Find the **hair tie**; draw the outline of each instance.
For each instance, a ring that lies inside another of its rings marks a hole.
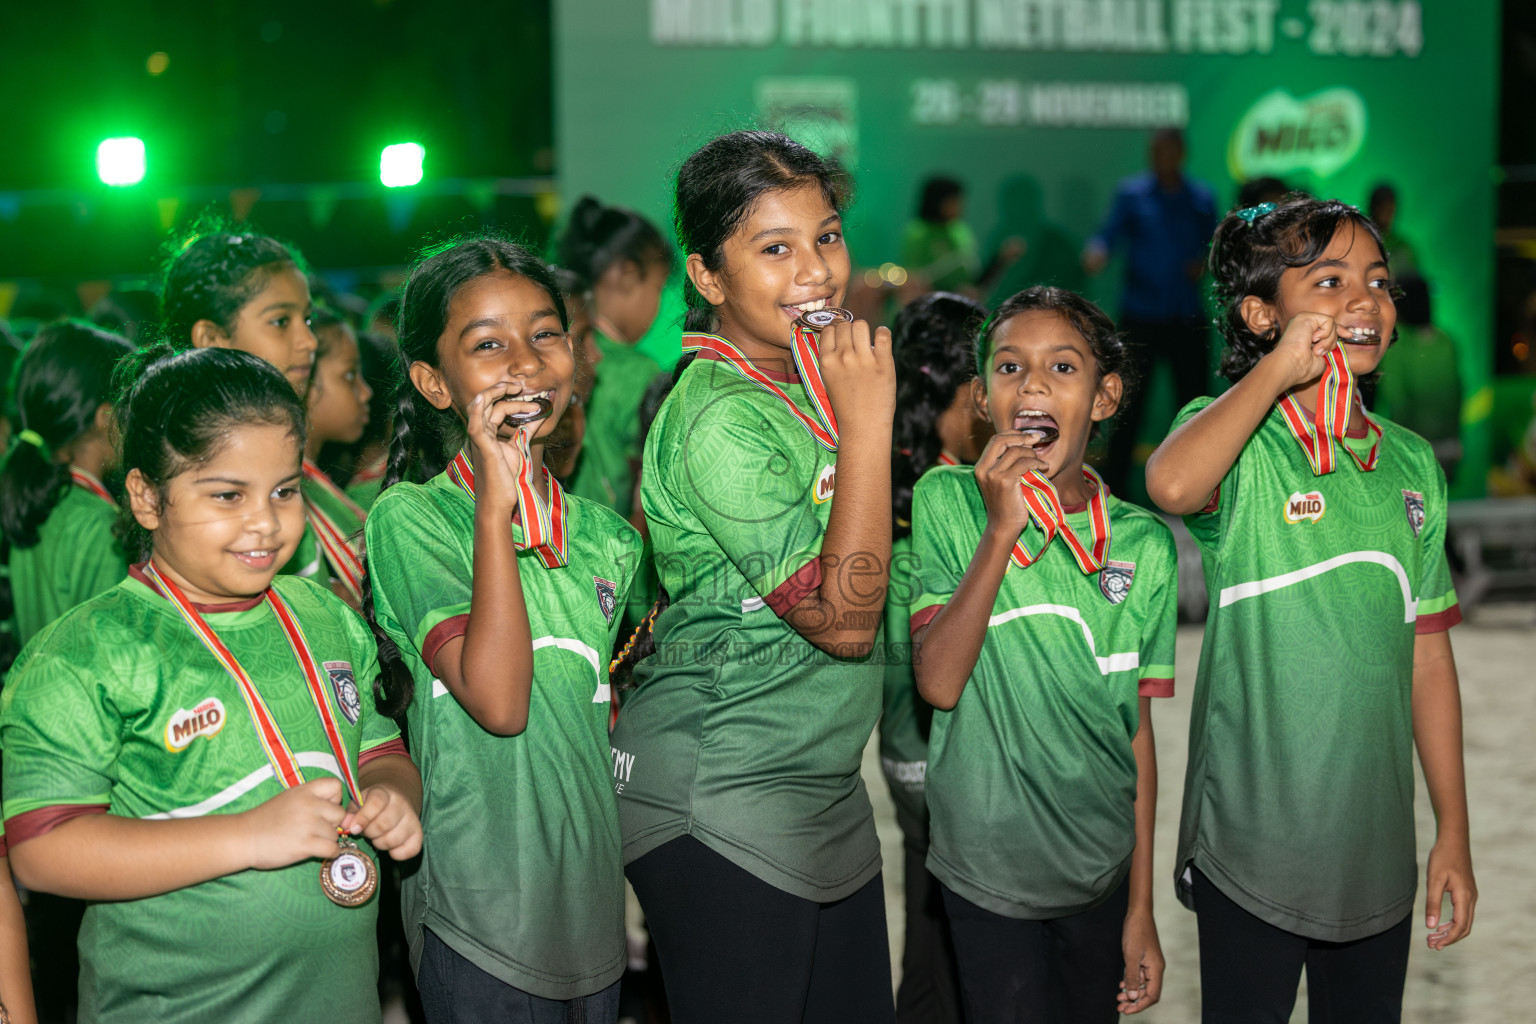
[[[1266,202],[1236,211],[1236,215],[1251,226],[1256,219],[1273,212],[1278,208],[1274,202]]]
[[[919,370],[922,374],[931,376],[931,370],[929,365],[925,364],[919,367]]]
[[[24,429],[16,435],[18,440],[24,443],[30,444],[39,449],[45,460],[50,458],[49,450],[48,446],[42,437],[37,433],[29,429]]]

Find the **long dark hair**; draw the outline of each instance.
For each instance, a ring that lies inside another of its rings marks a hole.
[[[671,264],[673,249],[654,224],[637,213],[624,207],[606,207],[595,197],[588,195],[578,200],[572,212],[570,220],[557,245],[557,255],[560,265],[574,272],[591,285],[595,285],[612,265],[626,262],[642,267],[653,261]]]
[[[240,308],[261,290],[270,274],[289,267],[305,273],[304,263],[295,251],[270,236],[239,230],[214,216],[203,216],[188,235],[171,249],[163,269],[163,290],[160,338],[177,348],[190,347],[193,324],[200,320],[210,320],[227,333],[233,333]]]
[[[1088,342],[1095,361],[1098,380],[1111,373],[1119,375],[1122,382],[1121,409],[1125,408],[1139,383],[1124,335],[1118,332],[1111,318],[1096,305],[1075,292],[1054,286],[1037,285],[1023,290],[1003,301],[988,319],[976,339],[975,357],[977,374],[984,384],[988,377],[987,364],[995,336],[1000,327],[1014,316],[1031,311],[1048,311],[1060,317]],[[1089,437],[1097,436],[1100,424],[1094,422]]]
[[[709,271],[721,271],[724,261],[723,246],[763,195],[815,184],[831,208],[842,214],[850,199],[849,181],[840,167],[785,135],[762,130],[742,130],[723,135],[707,143],[684,161],[675,180],[674,227],[684,254],[698,254]],[[684,327],[690,331],[710,331],[717,326],[713,308],[689,281],[685,282],[684,291],[688,309]]]
[[[465,235],[424,249],[414,263],[401,296],[396,328],[401,362],[393,391],[393,435],[379,496],[425,462],[439,465],[452,456],[448,453],[463,443],[463,428],[453,410],[437,410],[416,390],[407,373],[415,361],[439,367],[438,343],[446,327],[452,301],[461,287],[482,276],[503,272],[519,275],[542,287],[549,294],[564,329],[570,325],[561,291],[550,271],[536,253],[497,234]],[[411,704],[414,682],[398,648],[376,621],[371,575],[363,583],[363,609],[378,646],[381,672],[375,691],[380,712],[396,718]]]
[[[933,292],[914,300],[899,312],[892,327],[895,369],[897,374],[896,417],[893,426],[892,485],[894,537],[909,535],[913,492],[918,478],[937,461],[942,447],[936,423],[952,402],[957,388],[974,377],[970,355],[974,338],[986,315],[985,307],[973,300],[953,293]]]
[[[98,408],[112,400],[111,378],[118,363],[133,352],[133,346],[125,338],[80,321],[63,321],[41,329],[16,365],[11,389],[17,416],[17,430],[35,433],[44,445],[16,441],[0,467],[0,528],[9,547],[28,548],[39,543],[39,530],[70,486],[69,465],[52,460],[51,455],[93,429]]]
[[[239,350],[218,348],[178,350],[166,342],[139,352],[119,365],[116,377],[120,392],[115,409],[121,445],[123,472],[136,469],[164,501],[169,480],[217,455],[231,429],[256,424],[282,427],[302,450],[305,437],[305,411],[291,384],[282,373],[262,359]],[[126,507],[122,514],[125,548],[134,562],[150,556],[153,539]]]
[[[1387,259],[1376,225],[1356,208],[1337,200],[1317,200],[1300,193],[1290,194],[1270,212],[1240,217],[1238,210],[1228,214],[1216,228],[1208,261],[1214,282],[1213,294],[1220,309],[1216,322],[1227,345],[1219,370],[1233,383],[1243,378],[1276,344],[1286,325],[1278,324],[1259,335],[1249,327],[1240,307],[1245,297],[1252,296],[1271,304],[1278,302],[1281,277],[1287,269],[1307,266],[1321,258],[1341,225],[1351,223],[1375,242]],[[1361,381],[1368,386],[1376,377],[1372,373]]]

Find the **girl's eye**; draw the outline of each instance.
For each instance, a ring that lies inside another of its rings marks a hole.
[[[564,332],[549,330],[543,330],[536,333],[533,341],[542,343],[554,339],[562,338]]]
[[[1051,367],[1054,371],[1062,373],[1068,373],[1075,372],[1076,368],[1073,364],[1065,362],[1058,362]]]
[[[226,503],[235,501],[240,498],[240,493],[236,491],[227,491],[223,492],[215,492],[209,496],[217,502]]]
[[[1001,374],[1011,374],[1017,372],[1019,368],[1017,364],[1010,362],[1006,362],[997,365],[995,372]]]
[[[1390,279],[1386,278],[1377,278],[1371,282],[1373,287],[1376,287],[1381,289],[1390,291],[1391,287]]]
[[[787,253],[788,249],[787,245],[783,243],[775,243],[768,246],[763,249],[764,254],[771,255],[781,255]]]
[[[818,243],[822,245],[830,245],[835,244],[841,241],[842,237],[840,232],[832,231],[824,234],[818,239]]]
[[[286,329],[289,322],[289,318],[285,316],[281,316],[271,321],[272,325],[280,329]]]
[[[301,493],[298,488],[289,486],[284,486],[276,489],[273,493],[274,498],[278,500],[287,501],[297,496]]]
[[[1317,282],[1318,287],[1334,288],[1339,285],[1339,277],[1326,277]]]
[[[496,347],[499,343],[494,339],[484,339],[475,345],[474,351],[488,350]]]

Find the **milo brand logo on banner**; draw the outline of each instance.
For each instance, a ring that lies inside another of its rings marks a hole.
[[[1367,130],[1367,113],[1365,104],[1357,91],[1337,86],[1298,100],[1285,90],[1275,90],[1260,98],[1240,119],[1228,144],[1228,165],[1235,180],[1242,181],[1262,176],[1284,177],[1303,170],[1321,178],[1328,178],[1349,163],[1362,150]]]

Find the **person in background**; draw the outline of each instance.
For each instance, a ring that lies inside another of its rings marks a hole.
[[[672,247],[652,223],[629,209],[603,206],[597,199],[587,195],[578,201],[558,246],[559,263],[590,284],[589,300],[585,304],[594,329],[594,339],[602,360],[595,369],[595,382],[588,405],[582,455],[571,481],[571,493],[603,503],[632,521],[636,515],[633,499],[634,483],[640,461],[638,408],[646,387],[661,367],[634,347],[654,323],[672,264]]]
[[[1374,410],[1427,439],[1440,465],[1450,480],[1461,457],[1460,426],[1462,394],[1455,342],[1449,334],[1433,324],[1430,288],[1424,278],[1412,272],[1396,279],[1402,295],[1397,299],[1398,339],[1383,357]]]
[[[1382,238],[1382,243],[1395,271],[1399,274],[1419,271],[1418,262],[1414,246],[1396,229],[1396,218],[1398,207],[1398,196],[1395,187],[1389,183],[1381,182],[1372,189],[1368,202],[1368,215],[1376,225]]]
[[[546,444],[546,460],[551,473],[564,483],[569,484],[578,466],[586,432],[586,413],[595,385],[595,368],[604,356],[597,345],[588,301],[590,289],[586,281],[573,271],[551,264],[549,270],[560,289],[566,305],[576,371],[574,392],[571,405]]]
[[[1104,224],[1084,248],[1083,263],[1089,274],[1100,274],[1117,248],[1125,248],[1125,264],[1118,323],[1128,338],[1137,379],[1151,382],[1153,364],[1165,359],[1172,368],[1179,408],[1206,392],[1208,381],[1208,329],[1199,283],[1204,271],[1204,256],[1217,219],[1213,193],[1207,185],[1183,173],[1187,153],[1183,132],[1171,126],[1154,132],[1149,149],[1149,170],[1120,182]],[[1122,408],[1112,429],[1102,475],[1113,491],[1124,491],[1139,428],[1139,416]]]
[[[903,240],[902,259],[908,274],[922,279],[930,290],[958,292],[976,299],[990,291],[998,276],[1023,255],[1024,245],[1020,239],[1012,236],[1002,242],[996,255],[984,266],[981,261],[975,234],[964,220],[964,189],[957,179],[941,175],[928,178],[923,184],[916,218],[907,225]]]
[[[89,311],[88,319],[97,326],[121,335],[132,342],[141,343],[154,334],[161,320],[160,302],[157,295],[147,288],[114,290],[94,304]]]
[[[362,378],[371,390],[368,406],[368,421],[362,436],[357,443],[342,451],[338,472],[344,472],[346,494],[366,511],[376,497],[384,474],[390,440],[393,432],[393,405],[392,396],[398,365],[398,348],[392,337],[369,330],[356,334]],[[328,458],[322,457],[321,466],[330,465]]]
[[[1267,202],[1277,203],[1292,191],[1283,180],[1270,176],[1265,176],[1246,181],[1239,189],[1236,202],[1237,208],[1247,208]]]

